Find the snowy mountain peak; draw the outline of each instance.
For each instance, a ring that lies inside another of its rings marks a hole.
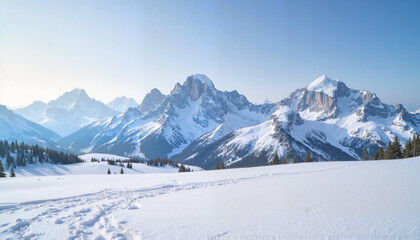
[[[68,110],[70,110],[75,106],[77,102],[84,101],[82,102],[91,100],[84,89],[81,89],[77,88],[73,90],[65,93],[55,100],[49,102],[48,105],[61,108]]]
[[[49,102],[46,105],[34,103],[26,107],[14,110],[15,112],[26,118],[52,130],[63,136],[67,135],[96,120],[113,116],[118,114],[118,112],[108,107],[103,103],[94,99],[89,97],[85,90],[77,88],[73,90],[65,93],[58,98]]]
[[[323,75],[319,77],[314,81],[312,83],[308,85],[307,90],[309,91],[322,92],[332,97],[333,97],[335,92],[337,89],[337,85],[339,81],[338,79],[335,80],[331,79],[325,75]]]
[[[166,96],[161,93],[158,89],[154,88],[147,94],[146,95],[138,108],[139,111],[143,111],[145,112],[150,111],[155,109],[163,102],[166,97]]]
[[[202,74],[193,74],[195,75],[191,75],[189,78],[195,79],[201,81],[201,82],[206,84],[210,87],[214,87],[214,84],[206,75]]]
[[[120,97],[118,97],[116,98],[112,101],[107,104],[107,106],[116,111],[122,113],[126,111],[130,108],[133,108],[138,106],[139,104],[132,98],[128,98],[124,96]]]
[[[8,113],[9,111],[5,105],[1,105],[0,103],[0,114]]]
[[[172,94],[182,94],[189,97],[192,101],[196,101],[197,100],[203,95],[207,95],[212,93],[213,92],[217,91],[214,86],[213,82],[205,75],[201,74],[196,74],[188,77],[187,78],[181,86],[178,82],[175,86],[171,93]]]
[[[88,94],[87,93],[84,89],[76,88],[69,92],[64,94],[65,95],[71,96],[77,99],[89,98]]]

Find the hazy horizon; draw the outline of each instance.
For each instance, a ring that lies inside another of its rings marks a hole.
[[[198,73],[206,74],[220,90],[237,90],[252,102],[261,103],[266,99],[276,102],[286,97],[297,88],[304,87],[321,75],[325,74],[334,79],[338,78],[351,88],[368,90],[375,93],[383,102],[391,104],[402,104],[412,111],[420,108],[418,93],[420,86],[420,20],[420,3],[413,1],[350,1],[266,1],[262,4],[256,1],[95,1],[14,1],[0,0],[0,27],[2,31],[0,38],[0,103],[13,109],[26,106],[37,100],[47,102],[75,88],[84,88],[90,96],[105,103],[121,96],[132,97],[139,103],[152,88],[157,88],[165,94],[169,93],[177,81],[183,83],[187,76]]]

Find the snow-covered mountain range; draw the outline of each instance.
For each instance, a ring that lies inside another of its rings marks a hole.
[[[8,109],[4,105],[0,105],[0,139],[4,140],[13,141],[17,141],[19,142],[23,141],[28,144],[37,144],[43,147],[56,148],[60,148],[54,143],[61,137],[56,133],[40,125],[30,121]]]
[[[148,159],[159,157],[171,157],[182,152],[192,142],[201,137],[201,146],[214,142],[234,130],[255,125],[268,120],[275,108],[275,104],[254,105],[236,91],[229,92],[217,90],[211,80],[205,75],[197,74],[187,78],[183,84],[177,83],[169,95],[165,96],[155,89],[148,94],[138,108],[131,108],[123,114],[93,123],[70,135],[60,140],[59,144],[66,146],[76,152],[88,152],[93,151],[98,152],[111,153],[128,156],[135,156]]]
[[[363,148],[367,147],[371,156],[380,146],[384,146],[397,135],[403,143],[415,133],[420,133],[420,112],[409,113],[401,104],[394,105],[384,104],[374,93],[364,90],[357,90],[349,88],[341,81],[321,76],[307,86],[291,93],[289,97],[277,103],[253,104],[236,91],[219,91],[207,76],[198,74],[188,77],[182,84],[177,83],[168,95],[163,94],[157,89],[152,89],[139,105],[132,99],[124,97],[118,98],[106,105],[89,97],[83,89],[75,89],[48,103],[36,102],[15,112],[67,137],[59,138],[55,133],[46,129],[34,131],[20,131],[20,127],[29,125],[39,130],[40,126],[21,117],[10,129],[16,130],[19,134],[4,130],[1,137],[9,139],[14,134],[17,140],[31,141],[31,137],[37,141],[57,141],[57,144],[75,153],[99,152],[150,159],[157,158],[171,158],[177,161],[212,169],[216,163],[223,161],[227,167],[266,165],[276,151],[280,157],[288,156],[292,159],[295,155],[300,162],[309,150],[315,160],[355,160],[360,158]],[[3,110],[0,116],[3,120],[13,112]]]
[[[52,130],[63,136],[65,136],[97,120],[102,119],[119,114],[120,113],[108,107],[103,103],[94,99],[89,97],[84,89],[75,89],[70,92],[67,92],[55,100],[45,103],[37,101],[26,107],[14,110],[17,113],[28,119]]]
[[[386,146],[389,140],[396,135],[404,142],[414,134],[420,132],[420,114],[411,114],[401,105],[390,105],[382,103],[376,95],[368,91],[350,89],[342,82],[338,80],[333,80],[325,76],[321,76],[305,88],[299,89],[278,104],[275,111],[268,120],[257,125],[240,129],[230,133],[219,140],[207,146],[200,146],[201,137],[194,142],[175,158],[176,160],[209,168],[214,166],[216,162],[224,161],[226,165],[239,166],[246,166],[265,165],[270,160],[276,151],[280,156],[295,156],[302,161],[309,149],[316,160],[351,160],[358,159],[364,147],[367,147],[372,156],[379,146]]]
[[[122,113],[126,112],[130,107],[134,108],[140,105],[132,98],[128,98],[124,96],[121,97],[118,97],[116,98],[112,101],[107,104],[108,107],[118,112]]]

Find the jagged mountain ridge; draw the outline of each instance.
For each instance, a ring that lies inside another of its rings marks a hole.
[[[61,137],[56,133],[38,124],[28,120],[21,116],[8,109],[5,105],[0,105],[0,139],[4,140],[13,141],[17,141],[19,142],[24,141],[25,143],[33,145],[37,144],[41,146],[51,148],[58,149],[59,147],[55,142]]]
[[[258,125],[237,130],[227,135],[219,140],[204,147],[199,144],[200,139],[193,143],[180,154],[174,157],[175,160],[208,168],[212,168],[218,162],[224,161],[227,166],[251,166],[267,164],[276,151],[282,157],[287,155],[291,157],[295,155],[301,160],[306,155],[306,151],[310,150],[315,160],[352,160],[359,159],[362,149],[367,146],[371,154],[380,146],[385,146],[395,134],[404,142],[415,133],[420,133],[419,114],[411,114],[401,105],[390,105],[382,103],[376,95],[367,91],[350,89],[341,81],[329,79],[325,76],[321,76],[305,88],[299,89],[280,102],[269,120]]]
[[[58,98],[47,103],[49,104],[37,101],[26,107],[14,110],[18,114],[28,119],[54,131],[63,136],[67,135],[96,120],[105,118],[119,114],[118,112],[108,107],[103,103],[94,99],[89,97],[84,89],[76,89],[65,93]]]
[[[165,96],[156,90],[152,90],[139,107],[135,109],[131,108],[125,113],[115,117],[93,123],[74,133],[60,140],[59,143],[77,152],[86,152],[90,151],[101,152],[112,152],[116,154],[141,157],[147,159],[159,157],[170,157],[179,153],[193,141],[207,133],[217,129],[226,129],[222,134],[214,134],[208,137],[208,143],[215,141],[227,133],[240,128],[254,125],[267,120],[275,108],[274,104],[255,105],[251,103],[242,95],[235,91],[230,92],[217,90],[211,80],[205,75],[198,74],[188,77],[183,84],[177,83],[169,95]]]
[[[154,110],[160,106],[166,98],[167,96],[161,93],[158,89],[154,88],[147,94],[146,95],[138,108],[139,111],[144,112],[148,112]]]
[[[132,98],[128,98],[124,96],[120,97],[118,97],[113,100],[107,104],[106,105],[110,108],[117,112],[122,113],[126,112],[129,108],[134,108],[139,106],[139,104]]]

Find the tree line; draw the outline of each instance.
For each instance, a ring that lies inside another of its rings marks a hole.
[[[394,137],[394,141],[389,140],[386,150],[381,146],[375,153],[373,157],[373,161],[374,160],[399,159],[420,156],[420,135],[417,134],[413,136],[413,139],[409,138],[403,149],[401,142],[397,136]],[[365,148],[362,154],[362,160],[367,160],[366,156],[368,156],[367,148]]]
[[[294,163],[298,163],[298,161],[296,155],[291,158],[287,154],[284,158],[280,159],[277,152],[276,151],[272,160],[269,164],[272,165],[287,164]],[[304,159],[304,162],[311,162],[313,161],[312,158],[310,151],[308,150]]]
[[[37,145],[28,145],[23,142],[11,141],[10,143],[6,140],[0,140],[0,158],[5,159],[5,167],[2,162],[0,168],[1,173],[0,176],[5,175],[3,170],[10,169],[10,176],[15,175],[14,168],[26,166],[30,164],[42,163],[63,164],[70,164],[84,162],[76,155],[70,154],[60,151],[53,150],[48,148],[44,148]]]
[[[413,157],[420,156],[420,135],[416,133],[411,140],[410,137],[403,148],[398,136],[394,136],[394,141],[389,140],[387,147],[385,149],[381,146],[375,153],[373,156],[370,155],[367,147],[364,148],[361,155],[361,160],[381,160],[396,159],[409,158]],[[298,162],[296,156],[291,160],[288,155],[281,159],[280,159],[278,155],[276,151],[273,158],[269,164],[272,165],[296,163]],[[311,152],[308,150],[305,159],[304,157],[304,162],[312,162]]]

